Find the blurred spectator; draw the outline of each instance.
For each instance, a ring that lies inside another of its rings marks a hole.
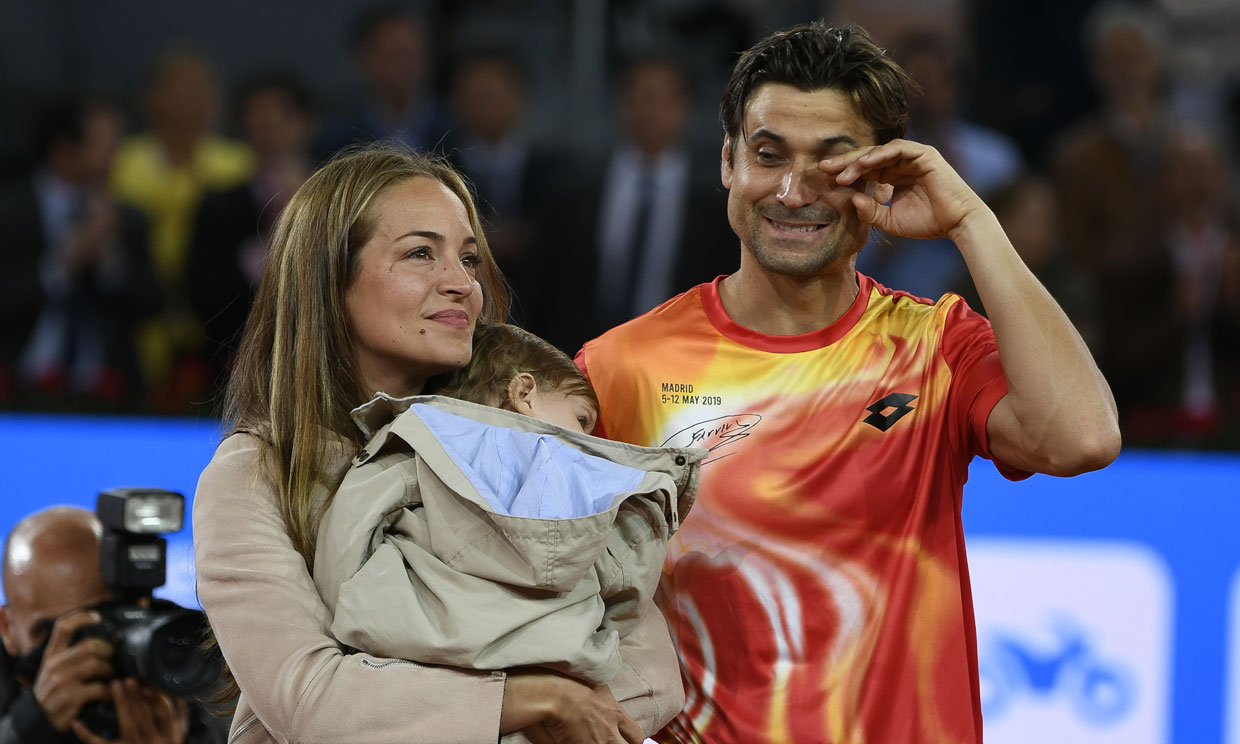
[[[516,312],[521,316],[522,301],[532,296],[533,273],[540,270],[530,254],[537,209],[548,203],[548,191],[557,169],[565,164],[536,146],[522,126],[527,105],[527,81],[521,64],[507,49],[493,48],[470,53],[458,64],[453,74],[449,99],[453,116],[453,132],[447,149],[449,157],[473,185],[487,227],[486,240],[516,295]]]
[[[735,269],[736,238],[727,221],[726,194],[719,180],[719,156],[716,151],[694,152],[682,146],[691,102],[685,69],[669,56],[650,55],[634,58],[621,70],[619,104],[625,134],[600,167],[582,170],[571,181],[539,241],[540,263],[548,289],[538,294],[539,308],[531,308],[532,329],[572,354],[587,339],[652,308],[676,294]]]
[[[891,51],[921,89],[910,96],[910,118],[906,138],[935,146],[978,194],[985,198],[998,186],[1017,177],[1023,169],[1023,159],[1015,143],[1003,134],[966,120],[962,113],[961,88],[965,54],[960,43],[943,31],[925,27],[913,27],[898,37]],[[947,239],[927,241],[889,237],[874,241],[858,256],[859,269],[890,286],[897,286],[915,294],[936,299],[946,292],[960,290],[959,278],[968,276],[960,251]]]
[[[980,122],[999,127],[1018,142],[1028,163],[1045,163],[1049,149],[1063,129],[1077,120],[1095,104],[1095,96],[1085,71],[1084,50],[1080,42],[1083,19],[1097,0],[1040,0],[1036,2],[969,2],[969,35],[978,63],[971,69],[973,99],[980,104],[972,113]]]
[[[212,391],[219,390],[225,379],[232,355],[264,266],[268,235],[283,207],[308,176],[314,166],[310,146],[314,131],[314,116],[309,95],[301,80],[290,72],[272,70],[254,74],[239,86],[234,106],[240,135],[257,155],[257,170],[249,182],[231,188],[206,192],[194,222],[189,249],[187,286],[193,309],[203,323],[206,355],[211,367]]]
[[[146,93],[147,130],[128,139],[118,155],[112,185],[117,198],[144,211],[152,225],[151,255],[168,302],[165,314],[144,327],[140,340],[140,351],[150,394],[149,404],[158,410],[181,411],[206,390],[207,374],[202,357],[202,328],[189,306],[184,283],[191,226],[204,190],[231,187],[246,181],[254,170],[254,155],[247,146],[213,134],[219,106],[215,77],[206,60],[187,52],[174,52],[159,58]]]
[[[1233,204],[1234,178],[1219,142],[1204,129],[1176,128],[1169,139],[1164,163],[1159,174],[1162,223],[1160,234],[1172,263],[1173,305],[1169,310],[1178,321],[1176,346],[1163,350],[1174,373],[1166,379],[1175,386],[1165,393],[1173,408],[1170,420],[1133,420],[1137,436],[1163,435],[1171,430],[1180,444],[1203,444],[1222,432],[1228,419],[1240,411],[1240,290],[1240,230]],[[1150,431],[1141,430],[1141,424],[1155,427]]]
[[[927,29],[914,29],[898,39],[892,49],[895,57],[920,87],[920,93],[911,96],[908,138],[930,144],[940,151],[972,188],[983,197],[989,196],[995,188],[1009,182],[1021,173],[1023,166],[1022,157],[1015,143],[1004,133],[978,125],[964,118],[960,91],[966,55],[960,43],[941,33]]]
[[[431,61],[424,17],[402,6],[382,5],[363,10],[355,20],[351,37],[351,50],[358,69],[365,98],[352,113],[328,122],[316,149],[319,159],[325,159],[342,147],[355,143],[393,137],[412,147],[423,150],[438,149],[447,130],[441,109],[431,89]]]
[[[123,118],[116,108],[103,102],[71,99],[50,104],[37,124],[38,166],[28,177],[11,183],[0,197],[0,328],[0,390],[0,398],[8,396],[46,407],[109,407],[136,399],[141,388],[141,376],[133,342],[135,324],[160,310],[162,296],[149,259],[147,223],[139,211],[115,204],[108,192],[108,181],[123,131]]]
[[[1091,279],[1069,262],[1064,254],[1057,199],[1053,187],[1046,178],[1031,175],[1018,178],[993,190],[988,202],[1017,252],[1032,272],[1058,302],[1091,348],[1097,343],[1097,296]],[[973,309],[986,313],[966,270],[958,280],[960,292]]]
[[[0,184],[21,177],[28,165],[25,161],[25,153],[19,138],[19,132],[22,128],[15,124],[4,62],[0,58]]]
[[[1163,33],[1156,14],[1144,6],[1104,3],[1093,9],[1084,31],[1095,84],[1101,97],[1098,109],[1066,132],[1053,154],[1053,174],[1062,212],[1064,236],[1070,259],[1093,277],[1099,292],[1099,325],[1094,355],[1112,387],[1121,415],[1154,406],[1166,398],[1168,381],[1178,379],[1180,330],[1173,308],[1172,287],[1173,265],[1160,237],[1163,206],[1156,188],[1159,167],[1165,156],[1169,125],[1163,105]]]

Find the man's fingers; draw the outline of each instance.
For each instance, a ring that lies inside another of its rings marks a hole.
[[[109,679],[113,673],[113,667],[111,661],[111,646],[92,638],[93,643],[85,641],[59,653],[47,655],[36,679],[36,687],[41,680],[48,681],[55,679],[79,682],[95,679]]]
[[[157,732],[154,707],[163,704],[160,700],[149,694],[134,679],[127,679],[123,681],[114,680],[112,684],[113,699],[117,708],[118,727],[122,741],[135,744],[142,742],[154,742]]]
[[[883,220],[883,211],[890,209],[865,193],[857,192],[852,195],[851,201],[859,219],[864,223],[884,230],[884,225],[878,223]]]
[[[171,737],[181,721],[187,719],[188,707],[184,700],[172,698],[164,693],[158,692],[150,688],[144,688],[143,692],[151,713],[154,731],[164,737]]]
[[[103,739],[91,732],[80,720],[76,719],[71,722],[71,727],[73,732],[79,741],[83,744],[107,744],[107,740]]]
[[[893,198],[895,189],[894,185],[887,183],[878,183],[875,188],[874,197],[875,201],[879,204],[886,204]]]
[[[81,611],[68,614],[55,621],[45,652],[45,658],[69,647],[73,636],[80,629],[97,624],[103,619],[96,611]]]

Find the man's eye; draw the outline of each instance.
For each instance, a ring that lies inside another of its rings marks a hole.
[[[765,165],[772,165],[777,164],[782,161],[782,157],[778,153],[767,150],[760,150],[756,152],[755,157],[758,163]]]

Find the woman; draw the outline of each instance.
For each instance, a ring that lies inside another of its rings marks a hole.
[[[472,330],[479,319],[503,321],[508,294],[486,245],[468,189],[453,169],[430,156],[375,146],[338,157],[318,171],[293,196],[274,229],[266,270],[247,324],[225,402],[230,431],[200,479],[193,513],[199,597],[241,693],[229,741],[494,742],[500,735],[519,731],[534,742],[637,742],[676,713],[683,699],[673,648],[657,611],[625,640],[621,653],[630,671],[637,661],[648,684],[620,706],[609,690],[545,672],[460,670],[344,652],[329,632],[332,619],[315,590],[310,574],[318,519],[363,441],[348,412],[381,391],[394,396],[418,394],[430,377],[461,367],[470,359]]]

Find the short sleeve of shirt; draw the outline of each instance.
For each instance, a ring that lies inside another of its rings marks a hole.
[[[955,423],[952,430],[953,444],[959,449],[981,455],[993,461],[1001,474],[1009,480],[1021,480],[1032,474],[995,460],[990,450],[986,428],[988,418],[995,405],[1009,392],[991,326],[987,319],[971,309],[963,299],[959,299],[947,310],[941,347],[944,359],[953,374],[949,405]]]

